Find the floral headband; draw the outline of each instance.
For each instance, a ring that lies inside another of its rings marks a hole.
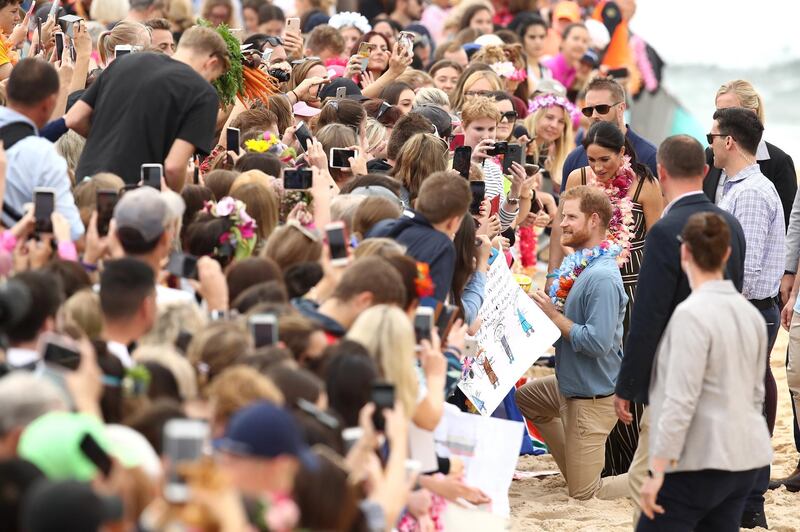
[[[528,114],[530,115],[543,108],[547,108],[555,106],[559,106],[569,113],[573,123],[580,120],[581,113],[579,109],[567,99],[561,96],[550,93],[537,96],[529,103]]]
[[[281,142],[279,138],[270,132],[264,132],[262,139],[252,139],[245,141],[245,147],[248,152],[265,153],[273,155],[280,159],[284,164],[293,165],[297,154],[294,148],[287,146]]]
[[[368,19],[359,13],[353,12],[341,12],[330,17],[328,24],[338,30],[344,28],[353,27],[359,30],[362,34],[366,34],[372,30],[372,26],[369,24]]]
[[[208,213],[217,218],[227,218],[233,222],[233,226],[219,237],[219,246],[213,250],[216,255],[222,257],[233,257],[239,260],[250,257],[255,247],[256,241],[255,231],[256,223],[247,213],[245,203],[240,200],[236,200],[229,195],[217,202],[209,201],[205,203],[203,212]]]
[[[514,81],[523,81],[527,79],[527,72],[523,69],[516,69],[512,63],[508,61],[497,62],[490,65],[491,69],[500,77]]]

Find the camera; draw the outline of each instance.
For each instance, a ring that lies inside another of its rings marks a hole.
[[[285,82],[289,81],[291,73],[279,68],[268,69],[268,74],[280,82]]]
[[[495,142],[494,147],[486,152],[488,156],[494,156],[505,155],[508,149],[508,142],[501,141],[499,142]]]

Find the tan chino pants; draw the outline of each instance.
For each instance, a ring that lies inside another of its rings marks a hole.
[[[542,435],[567,483],[569,496],[583,501],[596,496],[602,497],[603,485],[600,475],[604,465],[606,439],[616,422],[616,416],[613,404],[613,396],[600,399],[569,399],[560,393],[556,376],[550,376],[530,382],[516,391],[516,402],[523,415],[532,421]]]

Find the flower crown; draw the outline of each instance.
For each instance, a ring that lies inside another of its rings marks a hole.
[[[417,295],[420,299],[427,297],[432,297],[434,294],[435,286],[430,275],[429,264],[422,262],[417,262],[417,276],[414,281]]]
[[[247,214],[245,202],[226,196],[217,202],[209,201],[205,203],[203,212],[208,213],[217,218],[228,218],[233,224],[231,228],[219,237],[219,246],[214,249],[215,256],[223,257],[233,257],[238,260],[247,258],[252,254],[257,240],[255,232],[256,224],[255,220]]]
[[[565,97],[550,93],[546,93],[538,96],[531,101],[528,110],[528,114],[530,115],[543,108],[547,108],[555,106],[560,106],[568,112],[573,122],[579,121],[581,114],[579,109]]]
[[[338,30],[344,28],[353,27],[359,30],[362,34],[366,34],[372,30],[372,26],[369,24],[368,19],[359,13],[353,12],[341,12],[330,17],[328,24]]]
[[[277,136],[269,132],[264,132],[262,139],[251,139],[244,142],[245,148],[248,152],[263,153],[267,153],[275,156],[285,164],[293,165],[294,159],[298,156],[294,148],[287,146],[280,141]]]
[[[527,72],[523,69],[516,69],[511,61],[506,61],[502,62],[497,62],[490,65],[491,69],[499,76],[514,81],[523,81],[527,79]]]

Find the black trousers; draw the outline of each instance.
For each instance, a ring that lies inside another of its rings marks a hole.
[[[735,472],[712,470],[673,473],[667,474],[657,498],[657,503],[664,508],[665,514],[656,514],[653,520],[642,514],[635,532],[680,532],[684,531],[709,532],[738,532],[746,498],[753,487],[759,468],[747,471]]]

